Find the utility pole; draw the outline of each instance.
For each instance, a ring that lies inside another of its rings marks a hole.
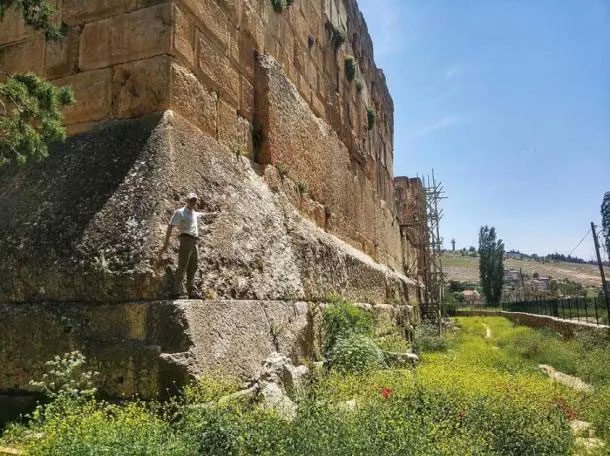
[[[600,253],[599,243],[595,227],[595,223],[591,222],[591,230],[593,237],[596,253],[602,281],[603,292],[605,299],[606,308],[608,313],[610,319],[610,298],[605,275],[603,264]]]

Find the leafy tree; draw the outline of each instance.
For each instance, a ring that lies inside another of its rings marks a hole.
[[[497,240],[495,228],[485,226],[480,229],[479,237],[480,279],[484,295],[488,304],[497,306],[500,302],[502,293],[504,270],[503,264],[504,252],[504,245],[502,240]]]
[[[59,88],[31,73],[7,75],[0,67],[0,76],[7,77],[0,85],[0,167],[9,164],[23,164],[29,159],[39,159],[48,156],[48,145],[65,139],[65,131],[61,109],[73,103],[74,99],[71,89],[67,87]],[[4,20],[5,12],[10,6],[20,10],[26,24],[38,31],[43,31],[49,39],[60,39],[64,30],[53,23],[52,17],[56,10],[44,0],[0,0],[0,21]]]
[[[12,7],[18,9],[21,13],[24,20],[25,24],[31,27],[35,30],[44,32],[48,39],[58,39],[62,38],[65,32],[65,25],[58,25],[52,20],[57,11],[56,7],[48,3],[48,0],[0,0],[0,22],[4,19],[5,14],[8,9]]]
[[[11,75],[4,83],[0,83],[0,167],[9,163],[23,164],[30,158],[37,159],[46,157],[48,153],[48,144],[65,140],[65,129],[62,123],[63,117],[60,109],[74,102],[72,91],[67,87],[59,88],[31,73]]]
[[[605,242],[606,248],[606,252],[610,260],[610,192],[606,192],[603,200],[601,208],[602,222],[602,229],[603,235]]]

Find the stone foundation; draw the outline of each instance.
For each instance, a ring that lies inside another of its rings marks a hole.
[[[56,355],[76,350],[82,351],[89,359],[88,369],[100,371],[99,384],[101,394],[114,397],[137,396],[147,399],[173,392],[193,378],[205,374],[227,374],[248,378],[258,373],[263,360],[276,351],[286,353],[295,363],[318,356],[321,345],[320,318],[323,304],[315,303],[276,301],[182,301],[178,300],[111,304],[77,303],[0,304],[0,394],[31,392],[30,379],[40,379],[45,367],[44,363]],[[370,310],[403,326],[414,317],[407,306],[371,306]]]

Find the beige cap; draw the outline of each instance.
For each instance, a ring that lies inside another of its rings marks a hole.
[[[186,199],[187,201],[189,200],[198,199],[197,193],[191,192],[189,193],[188,194]]]

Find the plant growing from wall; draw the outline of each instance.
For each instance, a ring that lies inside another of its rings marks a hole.
[[[372,107],[367,107],[367,112],[368,130],[372,130],[375,127],[377,115],[375,111]]]
[[[294,0],[271,0],[272,5],[274,9],[277,13],[281,13],[283,12],[290,6],[294,3]]]
[[[356,75],[357,67],[357,62],[354,56],[350,55],[345,58],[345,71],[346,77],[350,82],[353,81]]]
[[[297,190],[298,192],[301,196],[306,194],[308,191],[307,185],[303,182],[299,181],[297,183],[296,181]]]
[[[0,21],[3,20],[6,12],[10,7],[15,8],[20,11],[26,25],[31,26],[34,30],[44,32],[48,39],[58,39],[62,38],[65,32],[65,24],[59,26],[53,22],[53,17],[57,12],[57,8],[46,0],[0,0]]]
[[[280,162],[276,164],[276,168],[279,175],[282,179],[288,176],[289,171],[288,166],[284,163]]]
[[[342,24],[338,27],[331,23],[330,25],[332,33],[332,37],[331,40],[335,48],[338,49],[346,42],[347,38],[347,30]]]
[[[358,78],[355,83],[355,86],[358,92],[360,92],[363,90],[364,86],[364,84],[361,78]]]

